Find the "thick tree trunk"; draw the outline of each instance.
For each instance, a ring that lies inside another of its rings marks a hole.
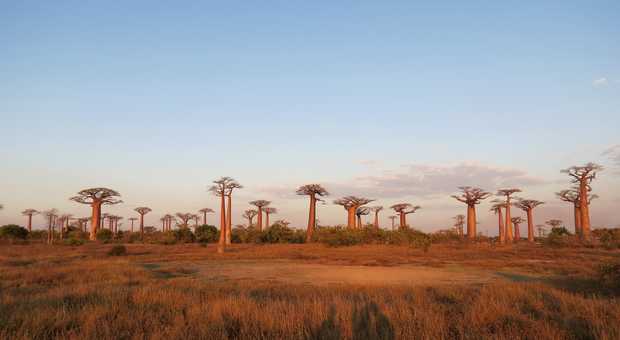
[[[140,214],[140,229],[141,239],[143,239],[144,235],[144,214]]]
[[[530,210],[527,210],[528,228],[528,241],[530,242],[534,242],[534,227],[533,214],[532,209],[528,209]]]
[[[53,221],[53,217],[50,216],[49,219],[48,228],[47,243],[50,244],[52,243],[52,234],[53,232],[52,227]]]
[[[498,212],[498,217],[499,231],[500,243],[505,243],[506,239],[504,223],[502,210],[500,206],[500,208]]]
[[[399,215],[400,229],[404,229],[407,227],[406,216],[406,215],[403,210],[403,212],[399,212]]]
[[[575,234],[581,237],[582,232],[581,221],[581,210],[579,205],[578,204],[574,204],[574,220]]]
[[[392,231],[394,231],[395,225],[394,220],[395,222],[395,219],[391,219],[391,227]]]
[[[101,222],[101,203],[99,202],[94,202],[91,204],[92,210],[91,222],[90,239],[92,241],[96,240],[96,236],[98,229],[99,226]]]
[[[310,195],[310,200],[309,214],[307,232],[306,238],[306,242],[308,243],[312,242],[312,239],[315,227],[316,219],[316,199],[314,195]]]
[[[227,207],[226,236],[225,240],[227,246],[231,244],[232,224],[232,191],[231,194],[227,196],[228,198]]]
[[[475,210],[475,206],[471,205],[468,205],[467,212],[467,235],[469,239],[475,239],[476,237],[476,221]]]
[[[206,225],[207,223],[207,213],[205,210],[203,213],[203,225]]]
[[[269,216],[270,214],[266,212],[265,215],[265,227],[268,228],[270,227]]]
[[[357,227],[355,228],[359,228],[357,229],[361,228],[362,224],[361,215],[357,215]]]
[[[347,226],[350,229],[355,229],[356,227],[356,216],[355,214],[357,207],[353,206],[348,208],[347,213],[348,213]]]
[[[259,231],[262,231],[262,207],[258,207],[257,220],[257,227]]]
[[[28,231],[31,232],[32,232],[32,214],[28,215]]]
[[[375,213],[374,226],[375,230],[378,230],[379,228],[379,216],[378,218],[379,213],[377,210]]]
[[[505,224],[506,230],[506,239],[509,243],[513,241],[513,233],[511,225],[512,225],[510,207],[510,199],[507,199],[507,203],[505,208],[506,212]]]
[[[580,220],[581,228],[581,236],[584,241],[590,241],[590,218],[589,214],[588,193],[586,180],[582,180],[580,184],[580,202],[581,222]]]
[[[217,251],[219,254],[224,253],[225,244],[226,240],[226,228],[227,230],[226,216],[225,195],[222,194],[221,197],[220,230],[220,234]]]
[[[514,232],[515,230],[514,236],[515,238],[515,242],[520,241],[520,225],[517,223],[513,223],[514,227]]]

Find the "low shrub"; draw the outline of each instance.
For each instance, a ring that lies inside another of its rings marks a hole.
[[[123,245],[114,245],[108,252],[107,254],[110,256],[121,256],[126,255],[127,251],[126,247]]]
[[[611,263],[607,263],[600,265],[598,269],[599,279],[602,285],[615,291],[620,293],[620,262],[613,262]]]
[[[215,226],[206,224],[196,227],[195,232],[195,238],[197,242],[204,243],[210,243],[218,241],[219,234],[218,230]]]
[[[68,238],[63,240],[63,244],[65,245],[72,246],[79,246],[84,244],[85,242],[85,240],[77,238]]]
[[[240,226],[236,226],[236,227],[232,229],[231,242],[238,243],[262,243],[262,236],[263,232],[260,231],[253,226],[249,227]]]
[[[620,229],[616,228],[610,229],[605,228],[603,229],[594,229],[592,232],[593,236],[597,238],[602,246],[607,249],[616,249],[620,248]]]
[[[4,225],[4,226],[0,227],[0,239],[15,240],[25,240],[28,236],[28,230],[20,226],[14,224]]]
[[[47,231],[45,230],[34,230],[29,233],[28,238],[32,240],[45,240],[47,237]]]
[[[96,238],[97,240],[105,243],[110,242],[113,238],[114,236],[111,230],[107,229],[99,229],[96,234]]]
[[[181,228],[174,230],[173,233],[175,240],[184,243],[190,243],[194,242],[195,238],[195,237],[191,230],[187,227],[181,227]]]

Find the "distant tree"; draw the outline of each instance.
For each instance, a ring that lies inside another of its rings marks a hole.
[[[253,224],[253,219],[258,213],[258,211],[257,210],[249,209],[247,210],[245,210],[242,217],[243,217],[248,220],[248,227],[251,227]]]
[[[61,240],[64,239],[65,230],[68,228],[69,222],[73,215],[69,214],[63,214],[59,216],[59,220],[60,224],[59,227],[60,238]]]
[[[390,208],[394,210],[399,216],[400,225],[398,226],[402,229],[407,228],[408,226],[406,219],[406,215],[413,213],[422,208],[419,206],[413,206],[412,204],[406,203],[400,203],[398,204],[392,205]]]
[[[200,216],[196,214],[192,214],[192,218],[194,221],[194,231],[195,229],[196,228],[197,228],[199,224]]]
[[[267,228],[270,227],[269,218],[271,214],[277,214],[277,209],[272,207],[266,207],[262,210],[265,212],[266,224],[265,224]]]
[[[263,208],[268,206],[271,202],[270,201],[262,200],[257,200],[255,201],[249,202],[249,204],[256,206],[258,211],[257,216],[257,227],[259,231],[262,231],[263,224],[262,221],[262,216]]]
[[[536,226],[538,232],[538,236],[541,238],[545,236],[545,226],[540,224]]]
[[[583,166],[574,166],[560,171],[569,175],[572,179],[572,183],[578,185],[579,189],[579,197],[588,198],[588,192],[591,190],[590,185],[595,178],[597,173],[603,170],[603,167],[597,164],[590,162]],[[587,199],[580,200],[581,229],[580,236],[583,240],[588,241],[590,240],[590,229],[591,227],[589,209],[589,200]]]
[[[221,254],[225,251],[226,244],[227,224],[225,199],[227,194],[227,186],[235,180],[230,177],[221,177],[220,179],[213,181],[214,185],[209,188],[209,191],[216,196],[220,198],[220,234],[218,244],[217,252]]]
[[[45,211],[41,214],[47,219],[48,225],[47,243],[50,244],[53,242],[53,227],[54,221],[58,214],[58,211],[55,209],[52,209]]]
[[[370,211],[374,213],[374,221],[373,226],[377,231],[379,228],[379,213],[384,209],[383,206],[372,206],[374,207],[370,207]]]
[[[122,203],[122,201],[116,197],[121,197],[119,193],[111,189],[105,188],[92,188],[80,191],[77,196],[72,197],[69,199],[82,204],[89,204],[92,208],[91,226],[90,235],[90,240],[96,240],[97,229],[100,225],[101,213],[101,209],[102,205],[112,205]]]
[[[144,216],[153,210],[148,207],[138,207],[133,210],[137,212],[138,212],[140,216],[140,230],[141,238],[145,237],[144,236]]]
[[[519,241],[520,239],[520,224],[524,222],[524,219],[520,217],[512,217],[511,220],[512,224],[514,228],[514,237],[516,241]]]
[[[362,206],[362,207],[357,208],[355,213],[357,218],[357,228],[361,228],[363,225],[361,216],[364,216],[369,215],[370,211],[370,209],[371,208]]]
[[[581,207],[579,187],[574,189],[564,190],[556,193],[556,194],[560,200],[571,203],[573,204],[574,224],[575,233],[581,237]],[[588,194],[588,206],[592,200],[598,198],[598,195]]]
[[[128,219],[131,223],[131,231],[133,234],[134,230],[134,222],[139,219],[135,217],[132,217]]]
[[[502,213],[502,209],[505,208],[505,202],[497,199],[492,201],[493,204],[490,210],[491,211],[498,215],[498,220],[499,238],[501,244],[505,243],[506,239],[506,230]]]
[[[36,215],[40,213],[40,212],[34,209],[27,209],[23,211],[22,210],[22,215],[27,216],[28,218],[27,226],[28,232],[32,232],[32,219],[33,215]]]
[[[204,208],[199,210],[199,212],[203,214],[203,225],[207,225],[207,213],[214,213],[214,210],[210,208]]]
[[[179,226],[184,227],[189,227],[189,222],[194,216],[193,214],[189,213],[182,213],[178,212],[175,216],[181,220],[181,224],[180,222]]]
[[[532,214],[533,209],[545,203],[544,202],[528,199],[524,199],[518,198],[514,205],[525,212],[526,212],[527,216],[528,230],[528,242],[534,242],[534,229],[533,212]]]
[[[318,184],[309,184],[301,186],[297,189],[296,194],[299,195],[305,195],[310,197],[310,202],[308,224],[306,234],[306,242],[312,242],[312,238],[314,231],[316,228],[316,205],[317,201],[322,201],[321,197],[328,196],[329,194],[325,188]]]
[[[399,217],[395,215],[390,215],[392,216],[389,216],[390,221],[391,219],[391,226],[392,232],[395,228],[395,222],[396,218],[397,218]]]
[[[232,194],[235,189],[241,189],[244,187],[232,178],[226,186],[227,208],[227,228],[225,240],[226,244],[229,245],[231,244],[232,226]]]
[[[358,208],[371,202],[375,200],[360,197],[352,196],[346,196],[336,200],[332,203],[343,206],[346,211],[348,216],[347,223],[347,227],[350,229],[354,229],[361,226],[356,226],[356,212]]]
[[[497,195],[500,196],[505,196],[505,210],[506,214],[505,218],[506,238],[507,242],[512,242],[513,238],[512,228],[510,228],[511,224],[511,197],[514,193],[521,192],[521,190],[516,188],[509,188],[507,189],[502,189],[498,190]]]
[[[556,219],[552,219],[545,222],[545,223],[553,228],[557,228],[561,226],[562,224],[562,220]]]
[[[456,231],[461,238],[464,236],[464,228],[466,215],[460,214],[453,217],[453,218],[455,221],[454,228],[455,226]]]
[[[124,219],[123,217],[119,216],[114,216],[114,234],[118,234],[119,226],[119,221]]]
[[[81,217],[83,218],[78,218],[78,223],[82,232],[86,232],[86,228],[87,224],[90,219],[89,217]]]
[[[467,186],[457,188],[463,193],[459,195],[450,196],[461,202],[467,204],[467,234],[468,238],[473,239],[477,236],[476,228],[477,224],[476,211],[475,206],[485,199],[492,195],[480,188],[473,187]]]

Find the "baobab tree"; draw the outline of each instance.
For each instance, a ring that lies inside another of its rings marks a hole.
[[[257,216],[257,227],[259,231],[262,231],[262,225],[263,227],[262,218],[262,213],[264,208],[268,206],[271,202],[270,201],[262,200],[258,200],[254,201],[248,203],[255,206],[256,206],[258,211]]]
[[[394,231],[395,227],[395,219],[399,217],[395,215],[391,215],[392,216],[389,216],[390,221],[391,219],[391,230]]]
[[[64,239],[64,234],[66,229],[67,230],[68,228],[70,219],[74,216],[71,214],[64,214],[59,217],[60,225],[60,238],[61,240]]]
[[[176,220],[174,216],[170,214],[166,214],[163,218],[165,219],[164,228],[165,230],[163,231],[170,231],[172,228],[172,222]]]
[[[463,231],[464,227],[465,221],[466,216],[462,214],[459,214],[455,216],[452,218],[456,221],[455,222],[454,226],[460,238],[461,236],[461,239],[464,235]]]
[[[413,206],[412,204],[406,203],[400,203],[392,206],[390,208],[394,210],[399,216],[400,228],[403,229],[408,227],[408,225],[406,221],[406,215],[410,214],[415,212],[421,208],[420,206]]]
[[[138,207],[133,210],[137,212],[138,212],[140,216],[140,230],[141,238],[145,237],[144,236],[144,216],[153,210],[148,207]]]
[[[374,221],[373,226],[377,231],[379,228],[379,213],[384,209],[383,206],[374,206],[369,208],[372,213],[373,211],[374,215]]]
[[[43,212],[43,216],[47,219],[48,223],[48,228],[47,243],[50,244],[53,242],[53,226],[56,216],[57,218],[58,211],[55,209],[51,209]]]
[[[559,228],[562,224],[562,220],[556,219],[552,219],[547,221],[544,223],[548,225],[553,229],[554,228]]]
[[[570,175],[572,183],[577,185],[579,189],[579,197],[584,198],[579,201],[580,205],[581,224],[581,228],[580,236],[582,240],[589,241],[590,239],[590,222],[588,194],[591,189],[589,184],[595,179],[597,172],[602,171],[603,167],[597,164],[590,162],[583,166],[573,166],[560,172]]]
[[[231,245],[232,225],[232,194],[235,189],[240,189],[244,187],[232,178],[226,185],[227,209],[227,229],[225,241],[227,245]]]
[[[198,227],[200,219],[200,216],[197,214],[192,214],[192,218],[194,221],[194,229],[195,231],[197,227]]]
[[[513,235],[511,225],[511,213],[510,208],[512,204],[511,201],[511,197],[514,193],[521,192],[521,190],[516,188],[510,188],[506,189],[502,189],[498,190],[497,195],[500,196],[505,196],[505,220],[506,236],[506,240],[510,242],[513,240]]]
[[[542,238],[543,237],[545,236],[545,227],[546,226],[538,224],[540,225],[535,226],[537,227],[538,235],[538,236]]]
[[[266,222],[265,224],[268,229],[270,227],[269,218],[271,214],[277,214],[277,209],[272,207],[266,207],[262,210],[265,212],[265,216]]]
[[[89,204],[92,208],[91,225],[90,236],[90,240],[95,240],[98,227],[100,222],[102,205],[112,205],[122,203],[122,201],[116,197],[121,197],[119,193],[111,189],[105,188],[92,188],[80,191],[77,196],[72,197],[69,199],[82,204]]]
[[[357,208],[355,214],[357,218],[357,228],[359,228],[363,227],[361,216],[364,216],[369,215],[370,211],[370,208],[368,207],[362,207],[364,206]]]
[[[33,215],[36,215],[40,213],[40,212],[34,209],[27,209],[23,211],[22,210],[22,215],[27,216],[28,218],[27,227],[29,232],[33,231],[32,230],[32,219]]]
[[[348,218],[347,219],[347,226],[350,230],[356,228],[356,212],[358,208],[371,202],[375,200],[360,197],[352,196],[346,196],[336,200],[332,203],[343,206],[347,213]]]
[[[580,196],[578,188],[575,189],[563,190],[557,193],[556,194],[560,200],[571,203],[573,204],[574,224],[575,234],[581,236],[581,211],[580,207],[581,203],[580,200]],[[598,195],[588,194],[588,206],[592,200],[598,198]]]
[[[181,221],[181,223],[179,225],[182,227],[189,227],[189,222],[194,216],[193,214],[189,213],[182,213],[178,212],[177,214],[176,212],[176,217],[178,217]]]
[[[217,251],[220,254],[224,252],[226,244],[227,225],[226,210],[226,204],[225,200],[227,193],[227,188],[228,184],[234,181],[231,177],[221,177],[220,179],[213,181],[214,185],[213,185],[208,189],[211,193],[220,198],[220,234]]]
[[[473,239],[477,236],[476,230],[477,222],[475,206],[485,199],[492,195],[480,188],[467,186],[464,186],[457,188],[463,192],[459,195],[450,196],[461,202],[467,204],[467,234],[468,238]]]
[[[503,215],[502,213],[502,209],[505,208],[505,202],[498,200],[493,200],[492,202],[494,203],[491,208],[490,211],[494,212],[498,217],[498,224],[499,234],[498,232],[500,243],[505,243],[506,239],[506,229],[504,223]]]
[[[133,234],[134,230],[134,222],[139,219],[135,217],[132,217],[128,219],[131,223],[131,231]]]
[[[86,228],[87,224],[90,219],[91,218],[85,217],[81,217],[83,218],[78,218],[78,222],[80,226],[80,228],[82,232],[86,232]]]
[[[306,236],[306,242],[311,242],[314,231],[316,228],[316,201],[322,201],[321,197],[328,196],[329,194],[325,188],[318,184],[308,184],[299,187],[296,192],[297,195],[305,195],[310,197],[310,202],[308,224]]]
[[[520,224],[524,222],[523,218],[519,217],[512,217],[511,220],[512,224],[514,228],[514,235],[515,241],[519,241],[520,239]]]
[[[520,198],[513,204],[517,207],[522,210],[527,214],[528,232],[528,242],[534,242],[534,229],[533,212],[532,214],[533,209],[545,203],[544,202],[528,199],[522,199]]]
[[[253,224],[253,219],[258,213],[258,211],[257,210],[249,209],[247,210],[245,210],[242,216],[248,220],[248,227],[251,227]]]
[[[210,208],[204,208],[199,210],[199,212],[203,214],[203,225],[206,225],[207,223],[207,213],[214,213],[214,210]]]

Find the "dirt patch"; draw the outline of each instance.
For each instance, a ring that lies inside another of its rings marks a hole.
[[[466,268],[458,266],[448,266],[440,268],[414,265],[386,266],[354,266],[300,263],[291,261],[241,261],[209,262],[197,265],[198,276],[213,280],[250,280],[273,281],[285,283],[322,285],[343,284],[378,285],[425,285],[448,284],[478,284],[500,279],[502,277],[490,270]]]

